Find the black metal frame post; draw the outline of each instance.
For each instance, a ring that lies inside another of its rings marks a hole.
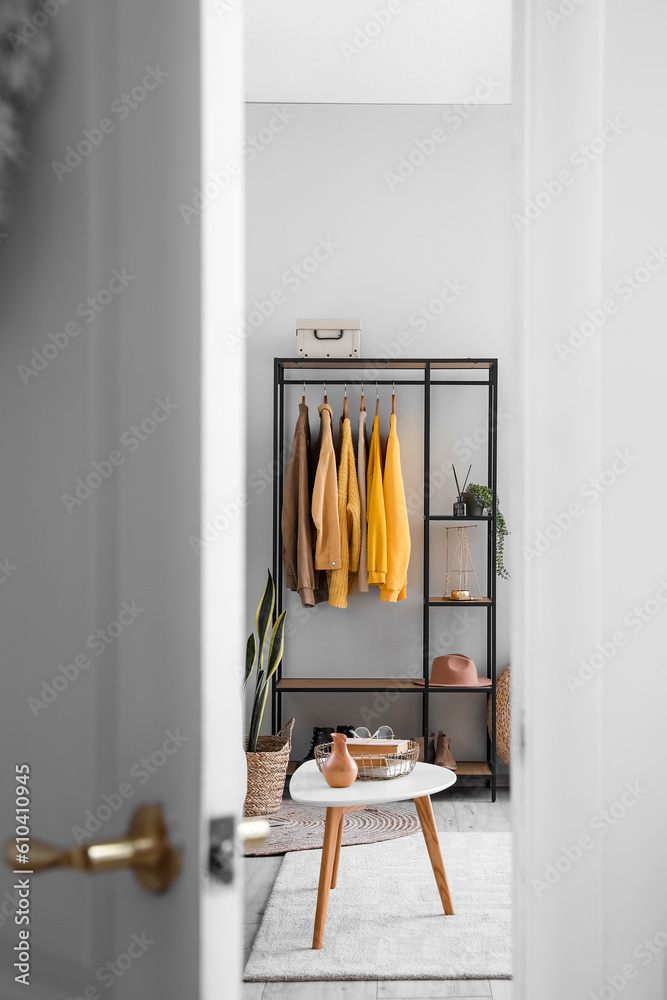
[[[492,508],[490,518],[488,522],[487,555],[487,593],[490,600],[486,617],[486,673],[492,669],[492,625],[495,613],[493,596],[494,592],[495,570],[495,553],[493,541],[494,533],[495,513]],[[493,398],[492,379],[490,374],[489,380],[487,414],[487,483],[493,496],[492,448]],[[494,752],[495,742],[492,735],[489,731],[487,726],[486,740],[487,748],[487,761],[490,773],[489,784],[491,788],[492,799],[494,795],[494,779],[495,765]],[[494,683],[492,679],[491,691],[488,697],[492,698],[492,721],[494,713],[493,699],[494,695]]]
[[[274,359],[274,430],[272,476],[274,513],[273,520],[273,576],[276,592],[273,620],[275,622],[283,609],[283,573],[281,515],[283,503],[284,451],[284,369],[279,359]],[[283,664],[281,660],[274,676],[272,687],[272,732],[278,732],[281,722],[282,697],[279,685],[283,672]]]
[[[430,443],[431,376],[430,364],[425,365],[424,382],[424,424],[423,435],[424,441],[423,496],[423,620],[422,651],[424,686],[422,705],[422,733],[424,741],[424,761],[428,761],[428,736],[430,705],[429,675],[430,671],[430,528]]]
[[[273,443],[272,466],[273,477],[272,481],[273,503],[272,573],[276,588],[276,596],[279,592],[277,584],[279,569],[282,562],[280,549],[281,539],[280,516],[281,508],[278,498],[278,479],[277,474],[279,450],[279,403],[278,396],[279,374],[281,367],[278,359],[274,359],[273,412]],[[277,682],[272,685],[271,694],[271,718],[272,732],[278,732],[279,704],[280,693]]]
[[[489,627],[490,635],[488,639],[489,657],[488,661],[492,677],[491,696],[492,703],[490,740],[491,744],[491,794],[492,802],[496,802],[497,776],[496,732],[497,726],[496,653],[497,587],[496,554],[497,528],[497,403],[498,365],[496,360],[489,374],[489,434],[487,442],[489,466],[489,486],[492,492],[493,502],[492,518],[490,522],[491,537],[489,541],[491,574],[489,578],[489,596],[491,600]]]

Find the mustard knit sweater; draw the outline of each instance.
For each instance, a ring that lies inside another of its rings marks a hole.
[[[342,424],[342,433],[340,449],[340,463],[338,475],[338,511],[340,535],[340,567],[329,572],[329,604],[334,607],[347,608],[347,597],[354,589],[359,568],[361,537],[360,501],[352,439],[350,418],[345,418]]]
[[[393,413],[390,417],[390,433],[387,441],[383,482],[383,489],[386,519],[387,559],[387,570],[384,582],[381,588],[381,601],[394,603],[406,597],[407,574],[410,556],[411,544],[407,508],[401,468],[399,440],[396,429],[396,417]]]

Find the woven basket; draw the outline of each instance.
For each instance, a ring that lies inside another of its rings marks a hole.
[[[247,771],[247,792],[244,808],[244,816],[266,815],[278,811],[282,804],[285,780],[290,756],[292,731],[295,721],[292,717],[280,731],[278,735],[262,735],[257,740],[258,751],[250,753],[246,751]],[[287,736],[280,735],[287,729]]]
[[[511,732],[511,695],[510,666],[507,666],[498,679],[496,687],[496,754],[508,767],[510,764]],[[491,698],[488,699],[487,720],[488,730],[490,736],[492,723],[491,714]]]
[[[408,749],[399,753],[359,755],[353,755],[358,767],[357,780],[389,780],[393,778],[411,773],[415,766],[419,753],[419,747],[417,741],[409,741]],[[333,748],[333,743],[318,744],[314,749],[315,757],[319,770],[323,774],[323,768]]]

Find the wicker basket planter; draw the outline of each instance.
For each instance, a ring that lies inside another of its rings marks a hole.
[[[258,751],[249,754],[246,750],[247,774],[247,792],[244,808],[244,816],[266,815],[278,811],[282,804],[284,787],[290,755],[292,732],[295,720],[291,718],[278,735],[263,735],[258,738]],[[280,735],[287,729],[287,736]]]
[[[498,679],[496,689],[496,754],[508,767],[510,764],[511,732],[511,693],[510,666],[507,666]],[[489,735],[491,735],[491,699],[488,698],[487,720]]]

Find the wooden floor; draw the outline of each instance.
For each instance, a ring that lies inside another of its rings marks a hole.
[[[429,998],[473,998],[486,997],[492,1000],[513,1000],[512,985],[510,981],[429,981],[265,983],[245,983],[243,989],[242,1000],[425,1000]],[[492,804],[488,800],[488,790],[481,788],[458,788],[455,802],[448,791],[434,795],[432,799],[438,830],[456,832],[509,832],[511,828],[508,789],[498,789],[498,801]],[[245,944],[247,957],[254,940],[283,857],[245,858]]]

